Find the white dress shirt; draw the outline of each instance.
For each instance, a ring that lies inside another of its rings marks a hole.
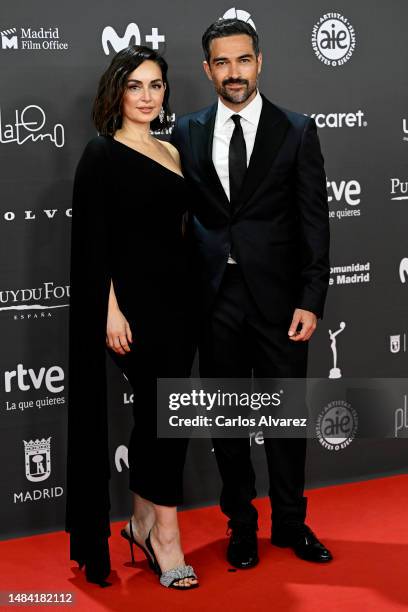
[[[255,98],[243,109],[239,113],[228,108],[219,97],[214,129],[212,155],[213,163],[221,183],[229,200],[230,198],[229,171],[229,148],[230,142],[235,125],[230,116],[238,113],[241,117],[241,124],[246,145],[247,157],[247,167],[253,150],[258,125],[262,107],[262,98],[258,90]],[[229,255],[228,263],[236,263]]]

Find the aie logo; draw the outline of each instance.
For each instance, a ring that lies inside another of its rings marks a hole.
[[[329,403],[318,416],[316,427],[317,438],[322,446],[328,450],[333,450],[337,451],[346,448],[352,441],[356,435],[358,424],[358,418],[357,413],[350,403],[340,400],[336,400]]]
[[[251,14],[245,10],[237,9],[235,7],[226,11],[223,16],[222,19],[238,19],[247,23],[248,23],[256,30],[255,24],[253,20],[251,18]]]
[[[1,49],[18,49],[18,41],[16,33],[16,28],[11,28],[0,32],[1,38]]]
[[[329,13],[322,16],[313,28],[311,41],[315,53],[319,60],[329,66],[339,66],[345,64],[350,58],[354,51],[356,42],[355,31],[348,19],[339,13]]]
[[[112,26],[106,26],[102,33],[102,46],[105,54],[108,55],[110,54],[109,43],[115,52],[118,52],[130,45],[141,45],[141,35],[139,27],[136,23],[129,23],[123,36],[119,36]],[[153,27],[151,30],[151,34],[145,36],[145,41],[151,44],[153,49],[159,49],[159,43],[165,43],[165,35],[159,34],[158,29]]]
[[[401,282],[401,283],[405,283],[408,276],[408,257],[407,259],[406,257],[401,260],[399,268],[399,274]]]

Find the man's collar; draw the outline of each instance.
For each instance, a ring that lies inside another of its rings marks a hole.
[[[257,90],[256,96],[247,106],[237,113],[226,106],[219,97],[218,99],[217,114],[217,123],[222,127],[229,120],[232,115],[237,114],[254,125],[258,124],[263,102],[259,90]]]

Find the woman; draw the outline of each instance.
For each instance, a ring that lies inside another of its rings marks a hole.
[[[129,541],[133,560],[133,543],[142,549],[154,571],[159,574],[161,584],[185,590],[199,586],[193,567],[185,565],[177,519],[177,506],[182,500],[182,474],[188,441],[184,439],[157,439],[156,434],[156,377],[189,377],[193,355],[192,317],[185,242],[182,235],[182,217],[188,204],[189,194],[181,172],[179,156],[174,146],[153,137],[150,130],[167,127],[169,90],[166,61],[148,47],[131,46],[118,53],[100,80],[93,111],[94,123],[100,135],[89,142],[79,163],[75,177],[72,222],[70,339],[70,371],[67,486],[68,492],[66,529],[71,533],[71,558],[86,566],[87,580],[103,584],[110,571],[108,543],[109,529],[109,466],[106,403],[105,343],[111,356],[127,377],[134,390],[134,425],[129,444],[130,488],[133,492],[133,515],[121,534]]]

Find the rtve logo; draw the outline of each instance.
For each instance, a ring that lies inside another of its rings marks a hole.
[[[328,193],[328,201],[329,203],[333,201],[340,202],[343,200],[350,206],[357,206],[361,201],[361,184],[356,180],[342,180],[339,182],[328,180],[326,176],[326,181]]]
[[[9,393],[15,390],[15,385],[21,391],[28,391],[32,389],[40,389],[43,382],[50,393],[58,393],[64,390],[64,384],[57,384],[64,380],[64,372],[62,368],[58,366],[53,366],[49,368],[41,367],[37,373],[33,368],[26,369],[20,362],[15,370],[7,371],[4,372],[4,384],[5,392]]]

